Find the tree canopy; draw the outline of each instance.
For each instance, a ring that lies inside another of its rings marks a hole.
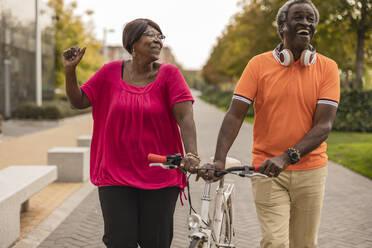
[[[92,32],[93,26],[84,24],[81,16],[75,14],[74,11],[78,4],[75,1],[68,5],[64,5],[64,0],[49,0],[48,5],[54,10],[54,20],[55,42],[56,86],[58,88],[64,88],[65,81],[63,63],[62,65],[61,56],[64,50],[74,46],[81,46],[79,47],[87,46],[87,50],[77,69],[79,85],[88,80],[103,64],[103,58],[100,54],[101,44],[94,36]],[[89,10],[85,13],[88,15],[92,15],[93,11]]]
[[[312,42],[317,51],[333,59],[337,62],[341,72],[342,86],[346,88],[363,89],[362,79],[364,75],[364,85],[368,85],[369,74],[372,66],[372,5],[371,0],[312,0],[320,13],[320,20],[315,37]],[[256,55],[273,49],[280,41],[275,20],[278,9],[286,2],[282,0],[242,0],[239,4],[242,10],[233,16],[229,24],[219,38],[207,62],[203,68],[203,76],[209,84],[222,84],[228,82],[236,82],[250,58]]]

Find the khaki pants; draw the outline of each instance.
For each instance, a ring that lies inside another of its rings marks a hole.
[[[325,181],[327,174],[327,167],[325,166],[317,169],[304,171],[284,171],[276,178],[252,178],[252,184],[253,192],[259,223],[260,221],[262,235],[261,248],[312,248],[317,247],[317,234],[320,222],[321,211],[324,193]]]

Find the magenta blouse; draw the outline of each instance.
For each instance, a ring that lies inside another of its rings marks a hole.
[[[162,63],[155,81],[144,87],[136,87],[124,81],[121,76],[122,65],[123,61],[115,61],[105,65],[86,82],[81,88],[91,101],[92,105],[92,115],[94,121],[90,160],[90,177],[93,184],[100,186],[125,185],[145,189],[157,189],[166,187],[177,186],[183,189],[186,185],[186,178],[178,169],[169,170],[158,167],[148,167],[147,154],[152,153],[163,155],[178,153],[183,154],[183,147],[178,126],[172,112],[172,106],[176,103],[184,101],[194,101],[187,84],[178,68],[174,65]]]

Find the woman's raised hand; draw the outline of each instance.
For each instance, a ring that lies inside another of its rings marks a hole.
[[[71,68],[75,69],[84,55],[86,48],[87,47],[83,47],[81,50],[79,46],[75,46],[77,47],[72,47],[64,51],[62,55],[62,59],[63,65],[65,69],[70,68]]]

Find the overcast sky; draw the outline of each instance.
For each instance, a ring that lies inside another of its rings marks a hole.
[[[221,34],[233,15],[240,10],[237,4],[240,0],[159,0],[155,1],[151,0],[77,0],[78,6],[77,14],[80,14],[89,9],[94,11],[93,18],[95,26],[95,34],[98,39],[102,39],[104,28],[114,29],[116,32],[107,34],[107,40],[109,45],[121,45],[121,37],[124,24],[136,18],[149,18],[159,24],[166,38],[165,45],[170,46],[177,60],[187,69],[200,69],[207,60],[211,51],[212,47],[216,44],[216,40]],[[72,0],[65,0],[66,4],[72,2]]]

